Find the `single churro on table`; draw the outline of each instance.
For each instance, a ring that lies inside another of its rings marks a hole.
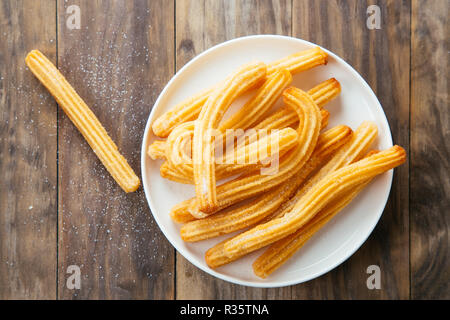
[[[125,192],[131,192],[136,191],[140,183],[139,179],[134,172],[125,159],[120,153],[116,145],[109,136],[104,128],[98,119],[55,66],[42,53],[37,50],[32,50],[25,59],[26,63],[32,72],[49,91],[54,97],[59,105],[84,137],[95,153],[112,176]]]

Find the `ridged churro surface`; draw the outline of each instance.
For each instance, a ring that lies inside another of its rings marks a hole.
[[[264,174],[259,172],[234,179],[217,187],[216,207],[208,212],[202,211],[197,198],[190,210],[191,214],[199,219],[240,201],[268,190],[273,187],[282,183],[299,171],[309,158],[314,149],[319,135],[321,118],[319,109],[309,95],[297,88],[292,87],[285,90],[283,94],[285,103],[295,109],[298,114],[300,121],[297,131],[299,135],[299,140],[298,145],[286,154],[280,161],[280,165],[273,174]]]
[[[271,190],[259,196],[250,202],[229,210],[225,210],[206,218],[197,220],[184,225],[181,229],[181,235],[184,241],[197,241],[206,239],[233,232],[255,224],[274,212],[279,206],[290,198],[292,194],[306,178],[312,172],[331,154],[351,138],[351,129],[345,126],[338,126],[319,136],[316,148],[311,157],[305,165],[304,169],[289,179],[279,187]]]
[[[315,216],[319,211],[332,201],[363,182],[372,178],[405,162],[406,156],[404,149],[398,146],[393,147],[352,164],[346,166],[327,175],[305,194],[300,201],[297,202],[292,210],[281,218],[274,219],[264,224],[258,226],[228,241],[224,245],[224,250],[227,255],[231,257],[235,254],[249,253],[283,238],[299,229]]]
[[[329,221],[352,201],[368,184],[371,180],[371,179],[361,183],[361,184],[352,189],[347,193],[333,201],[332,201],[313,218],[309,222],[292,234],[270,245],[263,254],[257,258],[253,264],[254,273],[261,278],[265,278],[281,266],[291,257],[319,230]],[[368,154],[367,157],[378,152],[374,151]]]
[[[203,106],[208,99],[210,94],[221,84],[217,85],[200,92],[193,96],[181,102],[156,119],[152,125],[153,132],[160,137],[167,137],[176,126],[184,122],[194,120],[198,117]],[[279,69],[287,69],[292,75],[327,63],[327,53],[318,47],[314,48],[298,52],[279,60],[273,62],[268,65],[268,71],[267,75],[269,76],[276,72]]]
[[[32,50],[27,56],[25,62],[33,73],[55,98],[59,105],[77,128],[86,140],[108,171],[125,192],[133,192],[139,187],[140,181],[125,159],[120,153],[116,145],[109,136],[104,128],[95,115],[58,70],[42,53],[37,50]]]
[[[216,187],[215,164],[213,130],[217,129],[219,123],[225,113],[233,101],[243,93],[254,87],[266,77],[266,65],[261,62],[254,62],[246,65],[242,67],[232,75],[227,78],[224,83],[219,86],[211,93],[195,123],[192,150],[193,168],[196,194],[199,210],[207,213],[217,209]]]

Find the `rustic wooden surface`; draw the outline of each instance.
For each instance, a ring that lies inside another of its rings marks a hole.
[[[447,1],[374,1],[282,0],[266,1],[188,0],[164,1],[143,0],[129,1],[51,0],[29,1],[5,0],[0,4],[0,167],[3,177],[0,187],[0,299],[127,299],[370,299],[449,298],[448,214],[450,206],[448,195],[450,191],[449,178],[448,62],[446,17],[449,5]],[[98,117],[136,172],[140,171],[140,145],[145,124],[152,105],[164,86],[174,73],[196,55],[220,42],[248,34],[283,34],[309,40],[335,52],[351,64],[366,80],[380,99],[389,121],[395,143],[405,146],[410,156],[408,163],[396,170],[390,198],[381,220],[368,240],[350,259],[334,270],[305,284],[277,289],[256,289],[231,284],[212,277],[194,267],[173,249],[162,234],[151,216],[142,189],[131,195],[123,194],[66,116],[56,108],[56,103],[26,68],[23,60],[29,49],[38,48],[54,61]],[[382,272],[382,290],[368,290],[366,268],[373,264],[379,265]],[[81,290],[71,290],[66,287],[67,266],[80,265],[82,274]],[[381,8],[381,30],[368,30],[366,8],[375,3]],[[74,4],[81,8],[81,30],[71,30],[66,27],[67,7]]]
[[[56,7],[55,2],[22,0],[22,1],[2,1],[0,6],[0,168],[2,178],[0,184],[0,299],[52,299],[56,299],[57,245],[57,168],[56,158],[57,146],[56,104],[50,95],[26,68],[24,61],[27,52],[34,48],[41,48],[52,61],[56,61],[56,19],[50,19],[45,24],[40,22],[50,16],[54,18]]]
[[[450,167],[450,158],[449,141],[450,137],[449,98],[448,40],[449,30],[447,22],[450,5],[448,1],[432,1],[425,6],[419,1],[414,1],[412,14],[411,99],[411,146],[410,195],[411,265],[411,295],[416,298],[427,299],[450,299],[450,274],[449,241],[448,237],[450,204],[450,181],[449,177]]]

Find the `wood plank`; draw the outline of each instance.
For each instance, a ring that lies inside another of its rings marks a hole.
[[[290,35],[291,25],[291,1],[287,0],[271,1],[229,1],[225,0],[219,1],[200,1],[178,0],[176,4],[176,46],[177,50],[176,65],[178,70],[192,58],[203,51],[221,42],[234,38],[252,34],[275,34]],[[176,299],[290,299],[290,288],[272,289],[254,289],[231,284],[217,279],[196,268],[179,254],[177,256]]]
[[[409,138],[409,92],[410,6],[409,1],[361,1],[293,0],[293,35],[318,44],[336,53],[353,66],[366,80],[375,92],[381,103],[388,118],[395,143],[403,146],[408,152]],[[390,198],[379,223],[365,244],[348,260],[338,268],[317,279],[292,288],[293,298],[307,299],[407,299],[409,295],[409,257],[408,180],[409,174],[408,163],[395,170]],[[369,30],[366,26],[366,8],[375,2],[381,9],[381,29]],[[381,270],[381,290],[369,290],[366,285],[367,276],[366,270],[369,265],[378,265]]]
[[[170,299],[174,297],[174,251],[162,234],[151,216],[142,188],[131,194],[125,194],[108,173],[67,117],[60,111],[59,147],[59,299]],[[174,73],[174,2],[162,1],[97,1],[83,0],[76,2],[81,11],[81,29],[70,30],[66,25],[68,1],[58,1],[58,53],[60,69],[80,95],[93,110],[136,173],[140,175],[140,149],[145,125],[152,106],[163,87]],[[82,274],[81,289],[70,290],[66,287],[67,269],[71,265],[79,266]]]
[[[450,153],[448,140],[450,140],[449,101],[448,36],[449,32],[448,23],[449,2],[444,0],[413,2],[412,11],[411,68],[411,189],[410,205],[411,245],[411,299],[450,299],[450,260],[448,243],[450,202],[449,196],[450,192]]]
[[[54,62],[56,57],[56,7],[54,1],[45,1],[7,0],[0,3],[0,170],[2,177],[0,184],[0,299],[56,299],[56,250],[57,207],[56,122],[56,104],[45,89],[26,67],[24,60],[27,53],[32,49],[39,48]]]

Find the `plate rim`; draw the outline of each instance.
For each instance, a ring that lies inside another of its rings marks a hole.
[[[142,183],[146,199],[152,215],[161,231],[172,246],[186,259],[192,264],[201,270],[215,277],[225,281],[244,286],[259,288],[276,288],[294,285],[306,282],[319,277],[329,272],[348,260],[367,240],[377,225],[383,213],[390,195],[393,179],[393,169],[386,172],[388,176],[388,185],[386,189],[386,196],[384,202],[372,227],[362,241],[353,250],[349,250],[341,261],[336,262],[304,279],[280,281],[254,282],[237,279],[231,276],[221,273],[197,263],[196,259],[189,258],[191,254],[173,242],[169,236],[163,224],[154,212],[155,211],[150,197],[147,185],[148,178],[146,172],[147,143],[149,139],[149,134],[151,130],[151,126],[156,110],[155,106],[158,106],[168,90],[176,80],[182,73],[199,59],[213,51],[237,42],[260,38],[273,39],[285,39],[291,41],[296,41],[308,46],[318,46],[337,61],[345,66],[360,82],[372,97],[377,106],[381,111],[382,120],[388,125],[386,134],[390,147],[393,143],[392,134],[389,122],[382,106],[378,98],[366,81],[354,68],[341,57],[329,50],[321,46],[306,40],[289,36],[268,34],[262,35],[250,35],[231,39],[213,46],[202,52],[193,58],[188,62],[177,72],[172,77],[165,86],[161,92],[153,105],[147,120],[142,140],[141,153],[141,171]]]

